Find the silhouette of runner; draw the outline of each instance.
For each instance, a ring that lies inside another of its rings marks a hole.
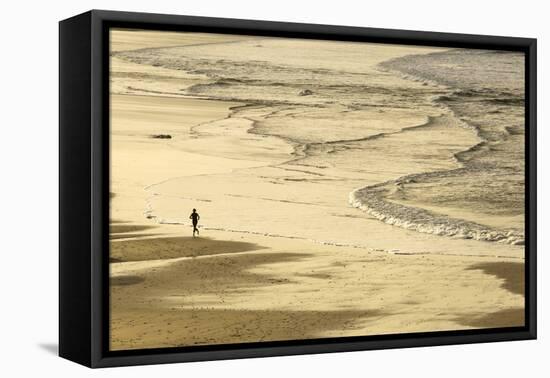
[[[199,231],[197,227],[198,222],[200,218],[199,214],[196,211],[196,209],[193,209],[189,219],[192,219],[193,227],[193,237],[195,237],[195,231],[198,235],[199,233]]]

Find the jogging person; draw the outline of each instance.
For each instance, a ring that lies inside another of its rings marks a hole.
[[[198,223],[199,219],[200,221],[200,217],[199,215],[196,211],[196,209],[193,209],[189,219],[192,219],[193,229],[193,237],[195,237],[195,231],[198,235],[199,233],[199,231],[197,227]]]

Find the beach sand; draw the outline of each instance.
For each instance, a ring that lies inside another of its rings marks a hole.
[[[401,255],[314,244],[310,242],[254,235],[244,238],[234,233],[210,231],[207,237],[194,238],[189,236],[190,228],[181,228],[171,236],[159,234],[166,226],[137,232],[128,229],[127,240],[116,239],[111,242],[111,350],[127,349],[350,336],[498,327],[522,326],[524,322],[523,298],[524,290],[523,260],[480,256],[416,255]]]
[[[111,120],[110,349],[117,350],[299,339],[520,326],[524,324],[524,251],[522,246],[424,233],[388,224],[348,203],[350,191],[410,174],[461,167],[451,156],[480,142],[478,135],[459,125],[446,111],[421,104],[418,110],[389,109],[381,116],[377,107],[342,113],[331,121],[327,120],[338,106],[319,107],[313,102],[306,115],[301,106],[251,107],[243,99],[188,95],[191,88],[210,79],[198,71],[178,70],[116,56],[111,57]],[[112,40],[117,51],[193,45],[205,55],[226,53],[206,44],[231,43],[235,52],[243,39],[242,54],[260,43],[254,39],[170,34],[162,44],[155,32],[122,32]],[[412,53],[428,53],[430,49],[401,47],[372,56],[369,67],[352,66],[370,76],[378,62]],[[424,91],[425,84],[383,74],[390,85]],[[188,216],[194,206],[201,214],[200,237],[193,238]],[[309,152],[296,155],[297,142],[323,135],[323,141],[308,140]],[[326,150],[342,139],[349,140],[343,149]],[[332,131],[338,119],[351,127]],[[414,202],[394,195],[396,203]],[[361,170],[351,162],[365,162]],[[320,164],[330,155],[332,164]],[[303,64],[298,58],[290,64]],[[283,41],[274,46],[284,48]]]

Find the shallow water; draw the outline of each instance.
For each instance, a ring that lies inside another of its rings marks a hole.
[[[456,155],[463,168],[438,174],[416,176],[407,183],[403,182],[403,195],[394,197],[399,202],[428,205],[440,212],[479,223],[494,226],[490,228],[471,225],[464,227],[462,231],[474,231],[469,235],[475,238],[506,241],[513,243],[523,243],[524,215],[525,167],[524,58],[523,54],[506,52],[462,49],[420,56],[416,55],[397,59],[383,63],[383,67],[446,85],[453,90],[451,94],[440,97],[436,101],[451,109],[458,118],[475,129],[482,141],[471,148]]]

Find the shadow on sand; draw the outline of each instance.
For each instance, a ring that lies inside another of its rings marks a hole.
[[[110,284],[115,286],[119,286],[132,285],[140,283],[144,281],[144,278],[138,276],[126,275],[124,276],[119,276],[111,277],[110,280]]]
[[[263,247],[253,243],[234,241],[215,240],[202,237],[198,238],[188,237],[162,237],[160,238],[147,238],[118,241],[112,241],[110,245],[110,256],[112,262],[139,261],[165,259],[170,259],[182,257],[193,257],[209,255],[227,254],[257,250],[263,249]]]
[[[293,283],[288,279],[276,274],[265,273],[252,270],[259,266],[297,261],[310,257],[310,254],[294,252],[284,253],[270,253],[261,245],[246,242],[187,237],[154,237],[145,233],[135,235],[141,230],[116,225],[117,236],[134,235],[135,239],[111,240],[110,247],[111,262],[123,262],[151,261],[150,268],[131,270],[111,278],[111,346],[112,350],[189,345],[236,343],[325,337],[327,331],[343,331],[357,329],[357,319],[383,316],[378,310],[358,311],[343,310],[325,311],[309,311],[301,308],[278,310],[261,310],[234,308],[228,308],[222,304],[226,299],[242,297],[245,303],[253,288],[268,287],[275,300],[278,286]],[[164,263],[157,261],[172,259],[181,257],[197,257]],[[319,279],[330,279],[328,275],[313,275]]]
[[[484,263],[476,264],[470,267],[469,270],[482,270],[484,273],[496,276],[496,277],[505,280],[501,287],[515,294],[524,295],[525,285],[525,263],[507,262],[491,262],[489,263]]]
[[[520,327],[525,325],[525,310],[522,308],[512,308],[510,309],[506,309],[483,315],[474,315],[461,317],[455,320],[459,323],[466,326],[478,328],[493,328],[516,327]]]
[[[524,263],[507,262],[491,262],[489,263],[482,263],[471,266],[468,270],[481,270],[485,273],[504,280],[501,286],[505,289],[512,293],[524,296],[525,286],[525,267]],[[480,328],[496,328],[525,326],[525,309],[521,307],[501,310],[486,314],[474,313],[468,316],[463,316],[455,320],[465,326]]]
[[[358,329],[356,319],[382,316],[383,314],[376,310],[364,311],[299,311],[211,309],[198,308],[196,309],[175,309],[164,311],[150,309],[146,314],[141,314],[139,323],[133,330],[129,324],[125,326],[121,323],[135,315],[131,313],[121,313],[116,315],[112,336],[111,350],[215,344],[223,344],[320,338],[325,337],[327,331],[334,330],[353,330]],[[136,338],[134,332],[139,332],[140,337]]]
[[[148,230],[156,227],[153,226],[143,225],[135,225],[117,224],[113,224],[113,222],[111,222],[110,229],[110,234],[117,234],[133,232],[138,232]]]
[[[253,268],[264,265],[296,261],[312,255],[301,253],[272,253],[258,252],[233,255],[229,252],[257,251],[264,248],[256,244],[184,237],[128,240],[111,243],[114,252],[120,256],[125,255],[124,247],[139,255],[138,259],[153,256],[177,257],[192,254],[208,257],[173,261],[161,268],[152,268],[130,274],[111,277],[111,346],[112,350],[188,345],[237,343],[325,337],[327,331],[343,331],[357,329],[357,319],[383,316],[378,310],[357,311],[344,310],[324,311],[309,311],[298,308],[286,310],[259,310],[218,308],[227,299],[241,296],[245,302],[252,288],[269,287],[275,298],[278,286],[292,283],[289,279],[267,273],[254,272]]]
[[[158,236],[160,234],[149,234],[131,233],[121,233],[117,234],[110,234],[110,240],[129,239],[139,238],[146,237]]]

